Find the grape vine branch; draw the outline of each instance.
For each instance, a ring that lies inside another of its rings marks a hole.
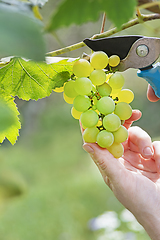
[[[122,25],[123,26],[119,29],[115,27],[109,30],[102,33],[93,35],[90,39],[97,39],[111,36],[112,35],[126,29],[136,25],[139,24],[143,24],[141,23],[153,20],[160,19],[160,14],[140,14],[134,19],[133,19]],[[84,42],[82,40],[81,42],[65,47],[57,50],[46,53],[46,57],[47,56],[53,57],[56,56],[72,51],[83,47],[86,46]]]

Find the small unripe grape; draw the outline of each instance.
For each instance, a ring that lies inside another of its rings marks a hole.
[[[90,74],[92,70],[92,66],[91,65],[87,60],[84,59],[80,59],[74,63],[73,68],[73,73],[78,77],[88,77]]]
[[[83,140],[86,142],[91,143],[95,143],[97,139],[97,134],[98,136],[99,131],[97,127],[93,127],[91,128],[86,128],[84,132],[83,133]]]
[[[112,133],[108,131],[104,130],[103,130],[99,132],[97,136],[97,143],[100,147],[105,148],[106,148],[112,145],[114,141],[114,137]]]
[[[106,75],[104,71],[102,70],[95,70],[91,72],[90,77],[89,77],[93,84],[95,85],[99,85],[103,84],[106,80]]]
[[[107,148],[110,153],[116,158],[120,158],[123,154],[124,152],[124,148],[122,144],[120,143],[113,142],[113,144],[109,147]]]
[[[112,75],[110,78],[108,84],[109,82],[109,84],[112,88],[113,89],[119,89],[123,87],[125,81],[123,75],[120,73],[117,72],[113,74]]]
[[[119,56],[116,55],[112,55],[109,59],[109,65],[112,67],[114,67],[118,66],[119,62],[120,64],[120,60]]]
[[[108,57],[106,53],[102,51],[99,51],[95,52],[91,55],[90,62],[93,67],[93,68],[98,69],[104,69],[108,64]]]

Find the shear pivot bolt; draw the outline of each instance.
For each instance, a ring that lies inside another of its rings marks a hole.
[[[136,52],[139,57],[143,57],[147,56],[147,55],[149,52],[149,50],[147,46],[145,45],[139,45],[136,50]]]

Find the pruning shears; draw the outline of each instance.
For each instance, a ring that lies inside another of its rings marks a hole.
[[[124,36],[110,37],[99,39],[95,39],[93,40],[89,39],[85,39],[83,42],[90,48],[94,51],[104,51],[109,57],[112,55],[118,55],[120,58],[120,62],[116,69],[121,72],[122,72],[130,68],[140,69],[136,72],[138,76],[144,78],[152,87],[154,91],[156,96],[160,98],[160,62],[155,63],[158,58],[160,54],[160,38],[131,35],[132,36]]]

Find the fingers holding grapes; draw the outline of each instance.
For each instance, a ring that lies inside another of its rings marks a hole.
[[[115,181],[119,182],[120,178],[123,182],[122,178],[124,177],[125,173],[125,168],[119,159],[115,158],[114,157],[106,148],[101,148],[98,144],[94,143],[84,143],[83,147],[85,151],[89,153],[91,157],[97,166],[106,184],[112,189],[111,183],[112,181],[115,182]]]
[[[128,129],[129,129],[129,128],[132,124],[133,122],[139,120],[141,118],[142,114],[140,110],[132,110],[132,114],[130,118],[126,120],[125,121],[123,125],[124,126]]]
[[[160,141],[154,141],[152,146],[153,146],[154,153],[153,157],[155,161],[157,170],[157,171],[160,175]]]
[[[128,140],[125,147],[126,148],[130,149],[133,152],[139,153],[145,158],[149,158],[153,157],[154,151],[152,144],[152,142],[150,136],[143,130],[139,127],[135,126],[134,127],[130,127],[128,130],[129,134]]]
[[[87,151],[90,155],[98,167],[104,179],[107,184],[111,189],[111,182],[119,181],[118,179],[123,177],[121,175],[125,176],[131,172],[135,172],[148,178],[155,182],[159,179],[160,167],[160,141],[152,142],[150,137],[145,131],[138,127],[131,127],[128,132],[129,132],[129,136],[127,140],[124,145],[124,153],[122,157],[118,158],[114,158],[112,154],[106,149],[99,146],[95,143],[84,143],[83,147],[85,151]],[[130,170],[127,174],[126,170]]]

